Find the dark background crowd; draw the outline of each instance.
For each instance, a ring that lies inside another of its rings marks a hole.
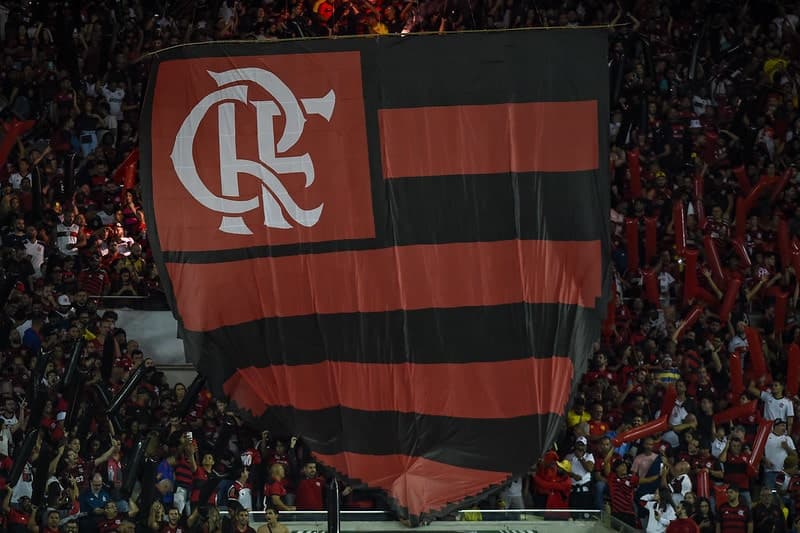
[[[610,147],[614,296],[591,367],[569,412],[561,446],[501,494],[463,517],[480,518],[480,508],[608,509],[619,521],[651,531],[696,531],[797,530],[800,490],[794,417],[800,361],[791,355],[799,342],[800,176],[794,170],[800,155],[800,5],[789,2],[537,0],[216,0],[0,1],[0,142],[19,131],[0,170],[0,256],[0,361],[0,531],[246,531],[247,510],[270,509],[271,531],[282,531],[276,512],[323,508],[325,480],[297,438],[252,430],[197,383],[168,383],[149,355],[116,324],[115,304],[163,308],[164,300],[150,251],[136,175],[128,171],[138,139],[139,113],[150,65],[146,53],[177,44],[225,39],[266,40],[318,36],[554,26],[614,25],[609,32]],[[378,504],[358,487],[342,487],[346,507],[369,508]],[[713,415],[748,404],[734,419],[719,421]],[[231,509],[229,522],[222,521],[218,509]],[[639,439],[623,438],[639,428]]]

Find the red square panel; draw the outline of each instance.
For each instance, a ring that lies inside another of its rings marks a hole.
[[[159,66],[153,100],[151,131],[153,200],[161,249],[165,251],[203,251],[375,237],[360,59],[358,52],[206,58],[166,61]]]

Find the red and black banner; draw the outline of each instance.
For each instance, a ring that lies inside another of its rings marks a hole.
[[[277,422],[302,438],[321,462],[351,480],[385,492],[390,505],[413,522],[443,515],[505,485],[512,475],[526,472],[554,439],[577,373],[582,373],[599,331],[608,288],[607,68],[605,31],[567,29],[266,43],[213,43],[169,49],[158,56],[147,92],[142,133],[141,164],[153,249],[188,355],[219,396],[226,397],[262,424]]]

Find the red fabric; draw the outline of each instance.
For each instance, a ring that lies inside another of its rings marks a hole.
[[[632,198],[638,198],[642,196],[641,174],[640,153],[638,148],[635,148],[627,153],[627,158],[631,181],[631,185],[630,187]]]
[[[8,514],[8,520],[9,524],[13,524],[26,525],[29,523],[29,516],[22,513],[15,508],[12,507]]]
[[[752,448],[753,451],[748,463],[750,470],[751,477],[755,475],[758,471],[760,462],[763,457],[765,447],[767,440],[772,428],[772,420],[764,420],[759,423],[758,431]]]
[[[640,262],[639,255],[639,221],[635,218],[625,217],[625,224],[626,245],[627,259],[627,267],[628,271],[634,271],[638,270]]]
[[[9,123],[4,124],[5,134],[0,142],[0,161],[6,162],[12,149],[15,145],[18,137],[32,128],[37,122],[32,120],[25,121],[21,121],[14,119]]]
[[[547,463],[543,461],[539,466],[534,477],[534,485],[537,493],[547,495],[546,504],[546,509],[567,509],[569,505],[569,497],[571,489],[572,481],[566,474],[560,471],[554,463]],[[561,519],[568,518],[562,513],[545,513],[546,517]]]
[[[738,297],[742,282],[741,277],[735,276],[730,278],[719,312],[720,321],[724,323],[728,321],[732,309]]]
[[[768,375],[767,367],[763,351],[762,343],[760,334],[755,328],[749,327],[745,327],[745,330],[753,373],[755,379]]]
[[[131,189],[135,187],[136,183],[136,166],[139,159],[139,152],[138,148],[134,148],[126,157],[125,159],[113,173],[112,177],[113,181],[127,189]]]
[[[714,414],[713,419],[716,424],[720,424],[754,413],[757,406],[757,399],[743,404],[739,404],[729,408],[721,412]]]
[[[708,469],[703,468],[698,471],[696,477],[695,484],[696,482],[696,492],[698,496],[704,498],[708,499],[710,496],[710,478]]]
[[[616,436],[613,440],[614,445],[618,446],[623,443],[630,442],[665,431],[668,427],[668,415],[664,415],[657,419],[637,427],[628,430]]]

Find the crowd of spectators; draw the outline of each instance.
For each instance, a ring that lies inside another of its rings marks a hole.
[[[798,206],[800,178],[795,169],[800,158],[798,78],[798,4],[789,2],[652,2],[605,7],[605,15],[623,25],[611,34],[609,60],[611,101],[610,136],[614,299],[589,371],[583,378],[575,403],[570,410],[560,452],[540,461],[530,486],[535,502],[554,508],[606,508],[621,522],[650,531],[800,531],[800,477],[796,447],[800,426],[795,420],[798,384],[797,344],[800,338],[797,245],[800,229]],[[563,14],[574,19],[581,7],[593,13],[583,2]],[[732,420],[722,415],[738,407]]]
[[[182,43],[224,39],[269,40],[309,36],[614,24],[609,36],[610,146],[614,299],[589,372],[583,379],[558,452],[545,456],[530,477],[516,479],[505,492],[482,506],[604,508],[622,521],[652,531],[700,531],[797,530],[800,507],[800,477],[796,445],[800,424],[794,424],[798,374],[791,369],[792,346],[800,342],[797,238],[800,234],[800,176],[793,171],[800,154],[799,6],[788,2],[675,0],[608,2],[598,0],[367,0],[0,1],[0,117],[4,134],[29,120],[33,126],[16,143],[0,170],[0,227],[2,234],[0,341],[0,531],[248,531],[247,510],[268,508],[271,532],[283,531],[277,512],[322,508],[325,482],[300,441],[251,430],[203,389],[168,383],[141,347],[118,327],[108,297],[163,299],[135,179],[117,170],[136,147],[140,105],[148,73],[147,52]],[[714,415],[756,399],[759,408],[733,420],[715,424]],[[618,437],[663,417],[668,426],[631,442]],[[770,422],[762,460],[750,462],[764,419]],[[132,373],[140,377],[128,400],[114,406],[114,400]],[[24,465],[11,460],[26,445],[33,451]],[[5,482],[17,468],[21,475],[12,488]],[[753,338],[761,345],[758,356],[751,355]],[[225,522],[219,508],[232,510]]]

